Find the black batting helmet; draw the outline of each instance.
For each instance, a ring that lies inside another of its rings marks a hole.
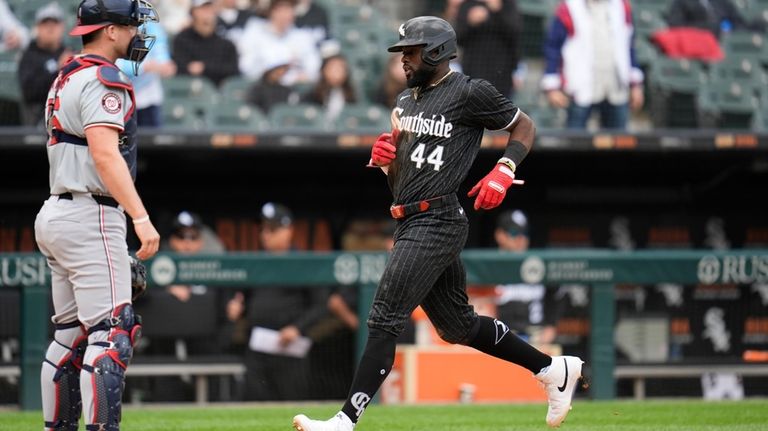
[[[82,0],[78,8],[77,17],[77,24],[70,32],[70,36],[79,36],[91,33],[104,27],[109,24],[129,25],[138,27],[146,21],[157,21],[157,15],[153,6],[147,0]]]
[[[422,61],[427,64],[434,66],[442,62],[457,57],[457,39],[455,31],[448,22],[440,18],[432,16],[419,16],[411,19],[402,24],[399,28],[399,42],[387,48],[389,52],[397,52],[402,51],[403,47],[414,46],[423,46],[422,57]]]

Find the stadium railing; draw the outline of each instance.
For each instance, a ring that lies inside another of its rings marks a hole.
[[[480,284],[520,282],[545,284],[580,283],[592,286],[590,347],[592,382],[590,396],[594,399],[612,399],[615,395],[615,377],[647,378],[656,373],[667,373],[685,376],[701,371],[674,365],[659,369],[616,368],[614,337],[615,307],[615,285],[622,283],[652,284],[661,282],[691,284],[746,283],[768,283],[768,249],[748,249],[731,251],[675,250],[620,252],[608,250],[569,249],[565,250],[534,250],[520,255],[481,250],[468,250],[462,254],[469,283]],[[359,287],[358,313],[365,316],[387,259],[386,253],[302,253],[274,257],[258,253],[243,253],[218,256],[182,256],[161,254],[146,263],[152,286],[165,286],[173,283],[255,288],[272,285],[303,287],[335,284]],[[47,345],[47,292],[51,277],[44,258],[38,254],[0,254],[0,266],[8,275],[0,288],[21,288],[21,390],[20,403],[23,410],[40,408],[40,389],[38,380],[40,361]],[[365,340],[366,332],[364,328],[358,332],[359,345]],[[763,366],[759,373],[767,371]]]

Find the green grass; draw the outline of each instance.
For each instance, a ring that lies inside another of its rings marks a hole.
[[[567,431],[768,431],[768,400],[751,400],[743,402],[665,401],[631,402],[576,402],[568,420],[560,429]],[[373,406],[366,412],[357,429],[361,431],[394,431],[417,430],[434,431],[540,431],[548,429],[544,423],[545,405],[512,405],[456,405],[434,406]],[[163,431],[183,430],[188,431],[218,430],[291,431],[291,417],[300,411],[314,417],[326,417],[335,413],[339,406],[335,405],[307,405],[277,406],[247,405],[234,407],[140,407],[130,406],[125,408],[122,430]],[[41,429],[42,425],[41,412],[0,411],[0,431]]]

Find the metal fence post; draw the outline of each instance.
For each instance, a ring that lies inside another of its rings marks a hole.
[[[591,395],[593,399],[603,400],[615,398],[615,382],[613,374],[615,363],[615,355],[613,339],[613,332],[615,317],[614,285],[601,283],[592,285],[591,312],[590,355],[591,359]]]
[[[38,410],[42,408],[40,379],[40,372],[41,366],[47,346],[49,313],[47,305],[48,298],[47,291],[47,286],[21,286],[20,341],[21,380],[20,389],[20,402],[22,410]]]

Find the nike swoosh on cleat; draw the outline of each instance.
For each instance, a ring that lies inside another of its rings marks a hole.
[[[568,380],[568,373],[567,360],[564,358],[563,357],[565,368],[565,377],[563,385],[558,387],[558,389],[560,392],[564,392],[566,388]]]

